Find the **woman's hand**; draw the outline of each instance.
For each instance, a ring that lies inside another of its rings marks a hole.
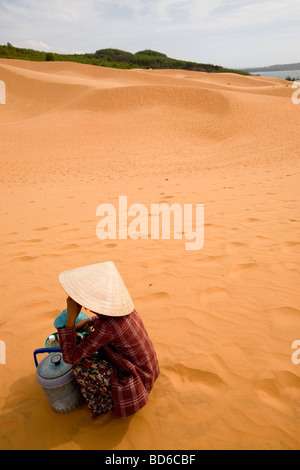
[[[75,329],[77,330],[81,329],[79,330],[84,330],[88,329],[88,328],[90,325],[90,318],[86,318],[88,319],[84,319],[79,321],[75,324]]]
[[[67,314],[66,327],[74,326],[77,318],[80,312],[82,307],[74,300],[69,296],[67,299]]]

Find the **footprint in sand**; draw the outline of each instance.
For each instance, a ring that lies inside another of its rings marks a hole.
[[[234,265],[230,270],[228,274],[228,278],[234,281],[238,281],[239,280],[243,281],[244,280],[248,282],[250,280],[256,279],[258,278],[260,273],[260,269],[258,265],[254,262],[250,262],[252,263],[238,264]]]
[[[274,378],[261,380],[258,384],[256,390],[256,394],[263,403],[270,407],[282,412],[286,412],[298,405],[300,398],[300,377],[293,373],[288,371],[274,372]]]
[[[26,255],[24,256],[20,256],[13,259],[17,261],[28,262],[32,261],[38,257],[34,256],[30,256]]]
[[[242,221],[242,223],[246,223],[246,224],[250,223],[250,224],[258,222],[262,222],[262,220],[254,217],[250,217]]]
[[[298,325],[300,316],[300,310],[289,306],[284,306],[277,308],[265,309],[264,312],[269,324],[270,329],[273,336],[287,339],[294,338],[295,330],[295,325]]]
[[[169,303],[171,298],[169,294],[166,292],[160,291],[162,292],[157,292],[149,294],[147,294],[143,296],[136,297],[137,300],[144,302],[149,305],[150,304],[154,304],[156,303],[161,306],[162,305],[166,303],[168,304]]]
[[[299,254],[300,252],[300,242],[288,241],[287,241],[280,244],[280,250],[282,253],[291,254],[296,253],[294,254]]]
[[[49,227],[39,227],[33,230],[37,231],[44,231],[49,229]]]
[[[228,292],[225,288],[217,287],[212,287],[214,288],[209,288],[201,292],[199,299],[201,305],[203,309],[207,309],[212,305],[219,303],[230,302],[231,298]]]
[[[72,250],[80,247],[78,246],[80,245],[73,243],[69,243],[71,244],[67,244],[62,246],[58,248],[59,251]]]
[[[181,393],[188,392],[205,392],[210,393],[223,391],[226,386],[225,381],[221,378],[219,370],[219,364],[209,356],[204,354],[199,354],[199,355],[181,362],[163,367],[163,373],[169,380],[172,383],[173,387]]]
[[[237,242],[229,242],[224,245],[224,248],[226,253],[231,255],[240,254],[243,250],[247,249],[247,245],[245,243],[239,242],[235,241]]]
[[[96,222],[92,219],[88,219],[90,220],[83,220],[79,222],[81,223],[87,223]]]

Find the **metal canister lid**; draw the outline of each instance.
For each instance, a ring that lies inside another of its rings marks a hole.
[[[64,362],[62,357],[62,353],[58,352],[49,354],[47,357],[45,357],[38,367],[38,373],[42,378],[49,379],[55,379],[60,377],[66,374],[71,371],[72,365]]]

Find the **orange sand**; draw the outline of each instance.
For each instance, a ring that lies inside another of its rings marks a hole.
[[[293,105],[291,84],[284,80],[223,74],[218,75],[183,71],[125,71],[68,63],[37,63],[0,59],[0,78],[7,86],[6,105],[0,105],[1,199],[1,298],[0,339],[6,343],[6,364],[0,364],[0,449],[300,449],[300,366],[292,363],[292,342],[300,338],[299,239],[300,105]],[[130,419],[117,420],[109,415],[92,422],[88,410],[84,405],[68,415],[57,415],[50,407],[36,379],[33,353],[55,329],[52,322],[65,305],[65,295],[58,281],[58,273],[65,269],[113,259],[123,277],[156,348],[162,372],[146,406]],[[96,235],[98,204],[111,203],[117,207],[119,195],[128,195],[128,204],[176,203],[205,204],[205,242],[202,251],[186,251],[184,239],[99,240]]]

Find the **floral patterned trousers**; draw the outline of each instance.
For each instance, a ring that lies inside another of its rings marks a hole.
[[[83,396],[93,417],[94,418],[113,410],[113,403],[111,389],[111,369],[109,363],[102,359],[100,359],[96,356],[92,356],[85,359],[78,363],[73,365],[73,373],[80,388]]]

